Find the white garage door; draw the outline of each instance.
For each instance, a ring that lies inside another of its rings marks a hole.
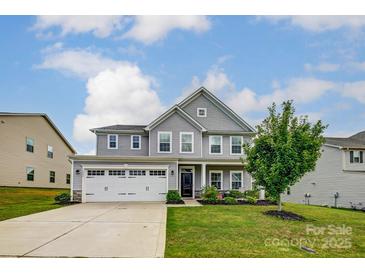
[[[167,190],[167,171],[162,169],[155,169],[151,170],[145,169],[85,169],[86,175],[84,187],[85,186],[86,202],[101,202],[124,201],[165,201]]]

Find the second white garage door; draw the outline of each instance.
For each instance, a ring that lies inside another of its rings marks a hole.
[[[85,196],[86,202],[103,202],[126,201],[165,201],[167,190],[167,170],[159,169],[96,169],[85,169],[86,175],[84,185]]]

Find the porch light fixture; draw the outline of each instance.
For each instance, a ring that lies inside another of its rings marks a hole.
[[[171,176],[175,175],[174,174],[174,170],[171,170]]]

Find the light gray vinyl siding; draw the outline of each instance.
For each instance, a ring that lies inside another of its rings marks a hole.
[[[310,204],[319,205],[325,205],[334,206],[334,194],[338,191],[339,197],[336,204],[340,207],[350,207],[350,202],[357,204],[362,203],[363,208],[365,205],[365,172],[353,171],[344,171],[343,168],[344,164],[343,151],[339,149],[326,146],[323,146],[323,150],[321,158],[318,160],[316,168],[314,172],[309,173],[302,178],[302,180],[290,188],[290,195],[284,195],[283,200],[285,201],[297,203],[305,203],[304,193],[308,193],[312,196],[309,199]]]
[[[118,149],[108,149],[107,134],[97,134],[97,150],[96,155],[101,156],[148,156],[148,136],[141,136],[141,150],[131,150],[131,135],[142,135],[140,134],[118,134]]]
[[[230,136],[230,135],[223,135],[214,134],[214,136],[222,136],[222,142],[223,152],[221,155],[215,154],[209,154],[209,135],[205,134],[203,134],[203,158],[206,159],[240,159],[240,157],[244,157],[244,153],[243,155],[231,155]],[[247,137],[243,137],[243,141],[244,143],[249,142],[251,142],[251,138]]]
[[[201,131],[195,127],[178,113],[173,114],[150,131],[150,156],[171,157],[190,158],[194,158],[201,157]],[[158,153],[158,131],[167,131],[172,132],[172,153]],[[194,153],[180,153],[180,132],[193,132],[194,136]]]
[[[242,128],[240,125],[233,120],[225,113],[215,105],[202,94],[182,108],[186,112],[203,126],[208,130],[212,130],[219,131],[217,130],[238,131],[251,131],[246,127]],[[207,117],[197,117],[197,108],[207,108]]]
[[[152,165],[161,166],[169,166],[168,175],[168,190],[177,190],[177,178],[178,174],[177,165],[175,162],[158,162],[154,163],[148,162],[149,163],[129,162],[123,162],[91,161],[74,161],[73,178],[73,190],[82,190],[82,165],[93,165],[96,169],[100,166],[121,166],[127,164],[129,169],[134,167],[132,166],[154,166]],[[81,170],[80,174],[76,174],[76,170]]]

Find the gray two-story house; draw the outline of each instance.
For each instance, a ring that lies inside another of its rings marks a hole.
[[[242,144],[251,140],[255,133],[252,127],[209,91],[202,87],[155,119],[147,125],[115,125],[91,129],[96,135],[96,155],[79,155],[71,157],[72,165],[72,179],[71,190],[73,201],[90,202],[129,201],[164,201],[168,190],[178,190],[183,197],[192,198],[199,196],[203,187],[207,185],[214,185],[220,190],[237,189],[243,191],[252,187],[251,176],[244,170],[240,158],[244,157],[243,153]]]

